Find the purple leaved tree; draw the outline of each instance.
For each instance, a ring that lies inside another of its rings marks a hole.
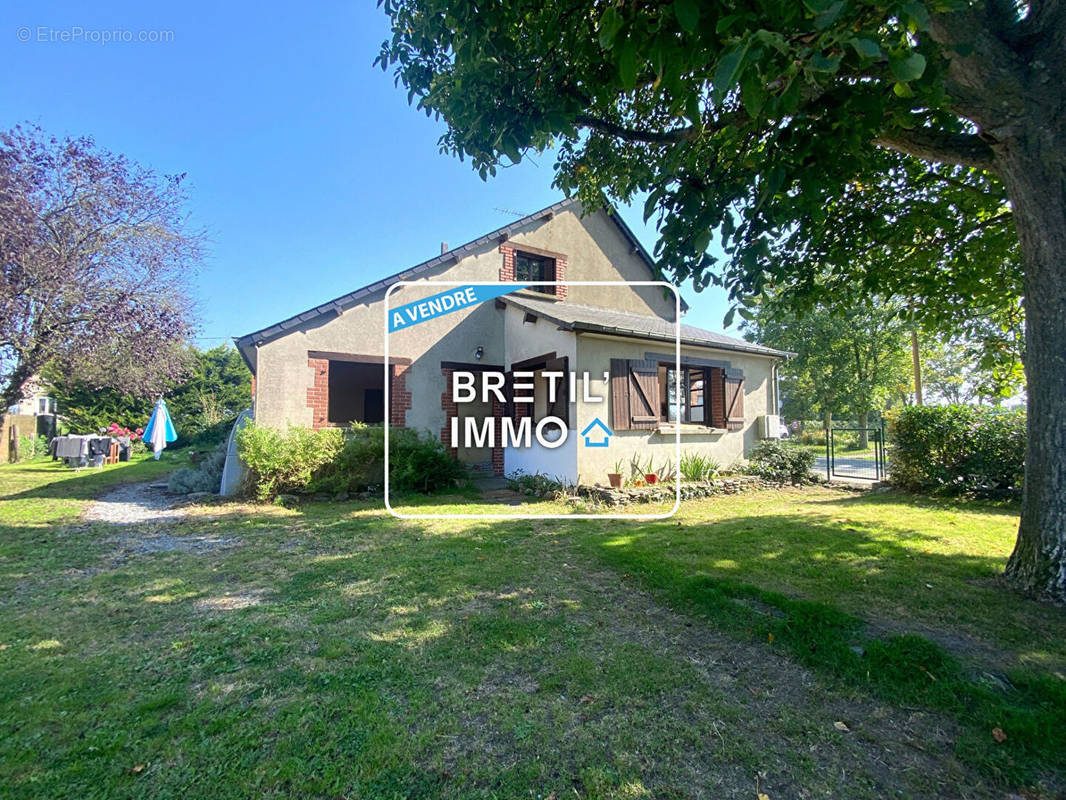
[[[97,146],[91,138],[57,139],[36,128],[16,127],[0,136],[0,409],[18,401],[24,383],[47,367],[91,384],[145,397],[160,391],[184,372],[186,357],[182,345],[195,329],[195,316],[187,280],[201,262],[204,235],[189,229],[183,206],[182,176],[162,176]]]

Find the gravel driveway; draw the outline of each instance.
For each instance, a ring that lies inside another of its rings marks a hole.
[[[168,494],[160,483],[137,483],[119,486],[107,492],[90,505],[84,515],[84,520],[92,522],[105,522],[122,525],[164,521],[175,521],[186,515],[187,511],[185,507],[178,505],[180,498]]]

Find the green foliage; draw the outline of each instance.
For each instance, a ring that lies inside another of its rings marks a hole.
[[[826,434],[823,424],[809,421],[803,421],[801,429],[792,441],[798,444],[806,446],[811,446],[815,445],[824,447],[826,443]]]
[[[1019,497],[1023,486],[1026,430],[1026,421],[1024,411],[1008,411],[980,406],[953,405],[909,407],[888,415],[890,478],[893,484],[912,491],[992,497]]]
[[[187,347],[184,356],[189,371],[180,383],[170,383],[164,395],[179,438],[174,446],[209,447],[224,441],[236,417],[251,401],[251,375],[235,348],[225,345],[205,351]],[[57,401],[58,411],[73,432],[82,433],[94,432],[113,423],[132,429],[147,425],[153,406],[153,401],[76,379],[50,369],[45,376]]]
[[[303,491],[308,487],[315,472],[337,457],[344,445],[344,432],[338,428],[323,428],[315,430],[295,426],[284,431],[250,422],[237,432],[238,452],[248,470],[247,478],[249,487],[259,501],[269,501],[280,494]]]
[[[782,412],[788,418],[806,419],[848,416],[859,419],[864,415],[899,401],[911,391],[908,330],[899,305],[876,301],[872,303],[833,307],[819,305],[804,313],[796,313],[780,302],[770,302],[759,306],[744,326],[748,337],[761,344],[796,353],[795,357],[780,364],[781,389],[784,400]]]
[[[725,287],[737,308],[771,288],[800,308],[830,298],[845,304],[873,294],[899,298],[930,327],[957,328],[967,320],[1009,308],[1020,296],[1022,267],[1003,183],[983,170],[971,167],[973,153],[949,154],[957,139],[992,160],[946,88],[948,64],[958,51],[928,34],[931,13],[946,27],[946,7],[912,2],[797,2],[774,0],[746,4],[704,3],[536,5],[502,2],[487,8],[473,0],[387,0],[393,33],[377,60],[384,70],[392,66],[416,107],[447,122],[440,149],[471,161],[483,178],[529,154],[554,149],[557,186],[595,208],[607,198],[623,203],[643,199],[646,219],[656,218],[660,237],[656,252],[678,283],[691,278],[698,290],[712,283]],[[937,155],[918,145],[921,129],[943,145]],[[948,38],[968,43],[975,33],[968,28]],[[707,251],[714,241],[727,258],[724,264]]]
[[[58,413],[70,431],[79,434],[94,433],[115,423],[131,430],[144,427],[147,423],[153,407],[152,401],[138,398],[111,388],[97,387],[83,381],[74,380],[56,371],[49,370],[44,375],[56,400]]]
[[[221,485],[221,479],[226,457],[225,446],[220,446],[204,456],[195,467],[179,469],[173,473],[168,480],[167,488],[169,492],[177,494],[190,494],[196,492],[205,492],[218,493]]]
[[[641,458],[638,452],[631,457],[629,465],[630,481],[643,481],[646,475],[653,471],[653,461],[650,455],[646,461]]]
[[[398,491],[429,493],[454,489],[464,482],[468,477],[464,466],[454,458],[439,439],[428,434],[414,429],[398,429],[390,431],[390,480],[392,488]]]
[[[680,473],[683,481],[688,482],[702,482],[711,480],[716,477],[719,471],[719,463],[712,458],[698,451],[689,451],[682,452],[679,464]]]
[[[48,454],[48,438],[42,435],[35,436],[19,436],[19,461],[22,462],[42,458]]]
[[[811,473],[816,457],[813,452],[793,444],[774,439],[766,439],[759,442],[748,454],[748,472],[768,480],[786,483],[807,483],[811,481]]]
[[[519,470],[508,477],[508,485],[511,490],[523,495],[544,498],[555,498],[565,494],[567,488],[562,481],[548,476],[542,473],[528,474]]]
[[[179,435],[178,446],[205,446],[224,441],[238,414],[251,405],[251,374],[237,350],[229,344],[203,351],[190,348],[191,370],[186,379],[167,393],[167,405]]]
[[[355,423],[345,431],[343,445],[336,456],[316,470],[307,488],[309,492],[335,495],[379,489],[384,484],[384,429],[380,426],[371,426]]]
[[[952,404],[966,404],[974,402],[998,402],[1015,393],[1025,385],[1022,357],[1024,350],[1024,333],[1019,316],[1014,325],[1005,327],[992,320],[981,326],[972,326],[965,336],[943,337],[922,337],[922,375],[926,398]]]
[[[356,425],[349,429],[333,428],[310,429],[294,427],[284,431],[249,423],[237,434],[238,452],[249,470],[248,485],[258,500],[269,501],[282,494],[355,492],[378,488],[383,484],[384,454],[384,430],[378,426]],[[390,481],[392,489],[401,492],[431,493],[456,488],[467,479],[465,467],[453,458],[447,448],[437,439],[413,429],[395,429],[390,431]]]
[[[657,467],[656,472],[661,483],[672,482],[676,480],[677,474],[677,469],[674,464],[672,459],[667,459]]]

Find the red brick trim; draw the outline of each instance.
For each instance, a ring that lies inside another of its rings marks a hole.
[[[504,475],[504,451],[502,446],[498,446],[491,449],[491,461],[494,476],[501,477]],[[500,422],[505,415],[506,411],[506,405],[495,398],[493,400],[493,415],[498,431],[502,432],[500,428]]]
[[[528,246],[516,246],[508,241],[499,245],[499,250],[503,255],[503,262],[499,274],[499,281],[504,282],[512,282],[516,280],[515,270],[516,252],[524,252],[534,255],[551,258],[553,262],[553,272],[551,280],[563,283],[566,279],[568,260],[566,255]],[[567,296],[567,285],[559,285],[554,287],[550,295],[559,300],[565,300]]]
[[[503,254],[503,262],[499,274],[499,282],[511,282],[515,281],[515,249],[513,245],[509,244],[501,244],[498,251]]]
[[[406,386],[406,374],[410,366],[405,363],[391,363],[390,401],[390,425],[399,428],[406,428],[406,412],[412,408],[412,396]]]
[[[565,281],[568,261],[566,255],[560,255],[555,258],[554,267],[554,280],[560,282]],[[559,300],[565,300],[567,296],[567,291],[568,287],[564,284],[554,286],[554,296]]]
[[[312,410],[312,428],[320,428],[328,425],[329,381],[329,359],[308,358],[308,367],[313,370],[313,385],[307,389],[307,404]]]

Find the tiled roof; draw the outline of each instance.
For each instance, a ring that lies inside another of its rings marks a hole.
[[[558,302],[511,294],[499,298],[504,302],[534,314],[569,330],[618,335],[668,342],[675,342],[675,328],[673,323],[657,317],[567,302]],[[681,323],[681,344],[707,347],[777,357],[790,357],[791,353],[763,346],[718,333]]]
[[[455,262],[467,255],[479,250],[487,244],[495,243],[531,223],[569,208],[578,202],[576,198],[568,198],[561,201],[421,263],[260,330],[235,338],[235,344],[239,349],[280,336],[290,330],[326,314],[336,314],[366,297],[383,290],[398,282],[413,279],[437,267]],[[652,275],[656,276],[656,263],[615,209],[608,207],[608,215],[630,243],[633,250],[644,262]]]

